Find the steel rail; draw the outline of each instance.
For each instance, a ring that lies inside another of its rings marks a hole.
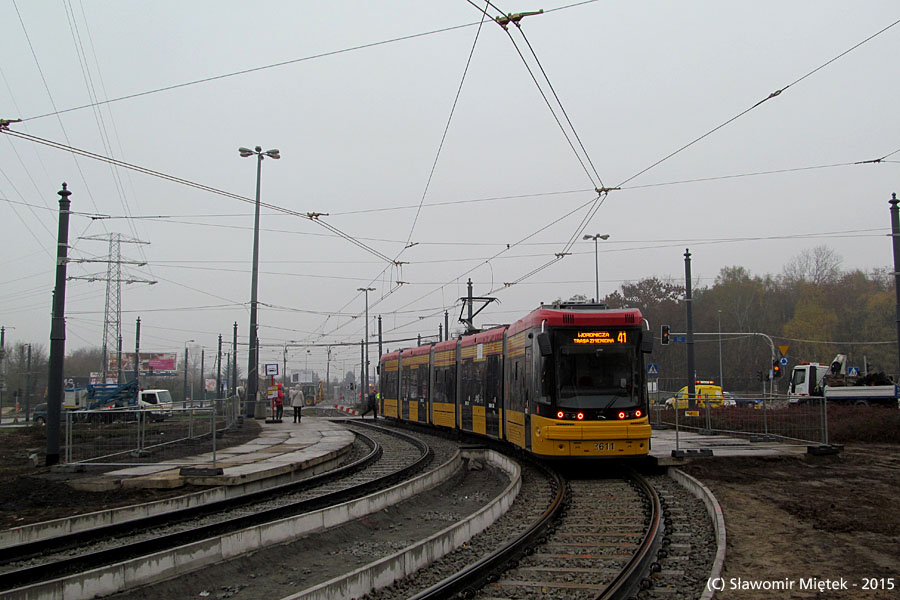
[[[656,556],[657,551],[662,539],[662,510],[659,496],[651,484],[636,472],[632,471],[631,476],[646,497],[649,501],[649,523],[641,543],[626,565],[617,575],[607,588],[595,600],[627,600],[637,593]]]
[[[421,450],[421,456],[415,462],[381,477],[347,488],[288,505],[263,510],[224,521],[121,546],[97,551],[52,562],[0,573],[0,592],[22,586],[81,572],[111,563],[136,558],[188,543],[221,535],[295,514],[313,511],[358,497],[389,486],[424,468],[431,459],[433,452],[427,444],[409,435],[388,429],[377,428],[385,432],[405,439]],[[382,455],[383,449],[374,439],[366,438],[374,450],[358,461],[327,473],[232,499],[211,503],[198,507],[178,511],[178,522],[241,505],[264,500],[269,497],[321,485],[342,476],[349,476],[366,467]],[[33,543],[55,550],[61,548],[51,542],[82,536],[91,532],[103,531],[103,535],[96,533],[91,539],[121,534],[125,530],[135,530],[172,522],[172,513],[129,522],[121,525],[110,526]],[[20,552],[15,558],[24,558]]]
[[[474,596],[475,591],[496,578],[513,563],[526,554],[529,549],[542,542],[545,536],[566,506],[567,494],[567,482],[559,472],[550,469],[541,463],[529,458],[533,465],[547,474],[556,490],[556,494],[548,507],[530,527],[511,542],[431,587],[413,596],[410,600],[433,600],[457,597],[470,598]]]

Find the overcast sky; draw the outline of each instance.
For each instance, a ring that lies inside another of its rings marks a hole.
[[[0,138],[0,316],[8,345],[21,341],[48,346],[61,182],[71,190],[70,259],[106,259],[111,234],[144,243],[121,243],[123,263],[122,279],[158,282],[121,284],[123,346],[133,350],[135,319],[141,316],[142,350],[181,352],[184,346],[214,348],[220,332],[230,347],[233,323],[238,322],[242,370],[246,370],[256,159],[239,157],[238,146],[278,148],[283,158],[262,163],[262,208],[259,281],[261,362],[280,362],[287,343],[289,368],[325,368],[325,344],[360,342],[364,335],[365,296],[356,289],[368,286],[370,323],[381,314],[386,339],[436,334],[446,309],[454,330],[469,276],[476,296],[497,296],[478,323],[511,322],[539,304],[578,294],[595,296],[595,247],[583,234],[610,234],[599,246],[600,295],[651,275],[683,281],[685,248],[691,248],[695,286],[711,285],[722,267],[742,265],[754,274],[779,273],[792,256],[824,244],[842,257],[844,270],[891,266],[889,198],[900,189],[899,7],[896,1],[680,2],[494,3],[503,12],[544,9],[505,31],[466,0],[350,2],[1,1],[0,119],[21,118],[10,130],[221,190],[226,196],[120,167],[12,135]],[[67,288],[67,350],[102,345],[107,264],[72,261],[70,279]],[[359,346],[334,349],[331,374],[359,364]],[[618,188],[599,199],[595,188]],[[323,213],[318,223],[297,215]]]

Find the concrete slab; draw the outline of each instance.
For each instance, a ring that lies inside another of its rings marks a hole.
[[[783,442],[755,442],[745,438],[722,435],[702,435],[695,432],[681,431],[677,432],[673,429],[653,430],[650,456],[659,466],[676,466],[711,456],[716,457],[798,455],[806,454],[808,445],[804,444],[791,444]],[[675,450],[678,456],[672,456]]]
[[[222,468],[222,475],[184,476],[180,474],[180,466],[212,467],[213,454],[209,452],[178,460],[118,469],[94,478],[73,481],[70,486],[89,491],[106,491],[119,488],[144,488],[167,489],[190,484],[204,486],[233,486],[287,474],[312,467],[331,459],[348,450],[355,440],[355,434],[328,420],[308,417],[301,423],[261,423],[263,431],[260,437],[247,443],[216,453],[216,467]]]

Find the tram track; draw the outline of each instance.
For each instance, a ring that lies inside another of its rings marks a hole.
[[[648,482],[635,473],[629,473],[627,479],[565,481],[557,472],[551,472],[559,491],[544,512],[526,531],[472,565],[413,597],[418,600],[458,597],[488,600],[494,598],[536,598],[557,597],[611,600],[631,597],[639,588],[650,567],[660,540],[662,511],[658,495]]]
[[[360,459],[331,472],[241,497],[181,511],[176,515],[164,515],[116,526],[41,541],[32,546],[23,544],[6,550],[0,576],[0,591],[6,592],[60,577],[163,552],[167,549],[224,536],[273,521],[307,513],[385,488],[426,468],[434,456],[429,446],[406,434],[353,423],[349,426],[362,438],[366,438],[371,451]],[[12,561],[11,556],[32,555],[25,561]],[[50,553],[50,548],[71,548],[67,551]]]

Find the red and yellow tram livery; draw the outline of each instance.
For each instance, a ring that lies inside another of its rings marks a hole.
[[[594,304],[561,304],[541,307],[512,324],[475,333],[457,339],[384,354],[380,360],[381,415],[454,429],[505,441],[534,454],[547,457],[631,457],[649,454],[651,435],[644,355],[652,350],[653,335],[646,329],[639,309],[610,309]]]

